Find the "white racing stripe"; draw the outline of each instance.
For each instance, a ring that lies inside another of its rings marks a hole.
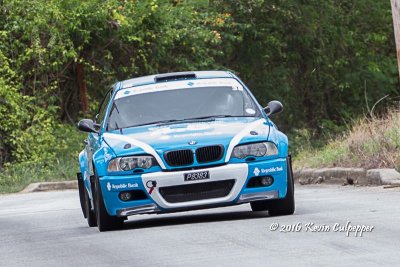
[[[166,167],[162,160],[156,151],[149,145],[143,142],[136,139],[130,137],[117,134],[108,133],[104,133],[104,138],[108,138],[129,143],[142,149],[147,153],[155,157],[157,161],[162,169],[166,169]],[[265,118],[257,120],[251,123],[246,127],[241,130],[238,134],[233,137],[228,147],[226,155],[225,162],[227,162],[230,160],[232,152],[235,146],[238,145],[242,138],[249,134],[253,130],[257,128],[266,122]]]
[[[229,145],[226,155],[225,162],[227,162],[229,161],[233,150],[236,145],[238,145],[242,138],[250,134],[250,131],[255,129],[260,126],[267,121],[263,118],[264,119],[260,119],[251,123],[246,127],[240,131],[237,135],[234,136]]]
[[[136,139],[130,137],[117,134],[107,133],[103,133],[104,138],[108,138],[129,143],[142,149],[147,153],[155,157],[155,158],[162,169],[166,169],[166,167],[157,152],[149,145]]]

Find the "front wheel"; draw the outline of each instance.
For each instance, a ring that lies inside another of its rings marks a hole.
[[[274,216],[286,215],[290,215],[294,213],[295,209],[294,188],[294,184],[293,179],[292,172],[288,170],[287,192],[285,198],[281,199],[271,200],[268,207],[269,215]]]
[[[288,157],[287,180],[287,192],[285,198],[281,199],[268,200],[258,201],[251,202],[250,204],[253,211],[263,211],[268,210],[270,215],[272,216],[289,215],[293,214],[295,210],[294,187],[294,184],[291,160],[290,156]]]
[[[94,186],[95,196],[94,200],[95,202],[95,210],[97,225],[100,232],[113,230],[117,230],[123,228],[124,222],[124,218],[120,218],[116,216],[110,216],[107,211],[105,206],[99,181],[98,177],[96,175],[95,180]]]

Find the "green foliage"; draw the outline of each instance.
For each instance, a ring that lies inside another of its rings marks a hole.
[[[0,2],[0,151],[1,185],[25,183],[32,180],[50,179],[55,170],[63,172],[63,166],[68,166],[65,173],[71,178],[71,166],[62,163],[76,161],[78,151],[82,146],[80,141],[73,145],[67,140],[76,141],[75,133],[66,136],[64,131],[71,131],[65,122],[75,122],[82,115],[81,111],[77,77],[77,64],[83,64],[85,72],[83,78],[89,89],[89,109],[92,116],[96,112],[98,103],[111,84],[116,80],[153,73],[194,69],[219,68],[213,57],[221,55],[219,48],[221,40],[212,23],[217,13],[207,11],[208,2],[152,0],[144,1],[91,0],[85,1],[34,0],[30,1],[8,0]]]
[[[52,148],[51,132],[60,119],[76,120],[79,113],[79,95],[77,89],[75,67],[77,63],[83,63],[86,69],[86,82],[90,88],[91,110],[96,110],[95,104],[116,78],[124,78],[151,73],[189,69],[212,68],[214,63],[213,56],[219,53],[214,48],[220,41],[211,28],[209,14],[196,12],[196,5],[166,1],[102,1],[98,0],[82,1],[35,0],[31,1],[8,0],[0,5],[0,33],[0,59],[2,63],[1,74],[5,74],[8,79],[1,82],[3,96],[8,104],[1,107],[3,112],[14,107],[13,112],[3,119],[5,142],[13,147],[6,149],[13,152],[12,159],[19,161],[26,160],[32,155],[24,155],[24,150],[34,154],[47,153],[45,144]],[[33,145],[26,139],[30,136],[37,138],[35,147],[26,147]],[[9,128],[19,128],[23,132],[12,134]]]
[[[74,127],[66,125],[57,125],[52,133],[57,141],[50,146],[47,147],[47,153],[51,153],[51,157],[45,159],[43,156],[34,155],[29,161],[14,162],[14,164],[6,163],[2,171],[0,171],[0,193],[15,192],[21,190],[29,184],[33,182],[51,181],[70,180],[74,178],[79,169],[78,164],[77,153],[82,147],[84,136],[80,133]],[[35,142],[34,141],[32,137],[30,141]],[[33,148],[35,146],[33,142]]]
[[[355,157],[349,157],[349,151],[345,144],[339,141],[331,140],[327,145],[323,147],[318,149],[310,147],[304,150],[301,150],[296,156],[294,162],[294,168],[310,167],[314,168],[329,167],[333,167],[341,164],[337,164],[346,160],[346,165],[352,167],[360,164],[359,160]]]
[[[354,1],[340,0],[317,1],[281,0],[268,1],[260,0],[234,1],[214,0],[214,6],[221,12],[229,12],[235,22],[235,27],[225,30],[222,35],[223,40],[227,36],[237,38],[232,42],[227,42],[224,47],[225,57],[223,62],[231,68],[237,71],[250,86],[264,105],[269,99],[281,99],[288,111],[278,119],[278,124],[289,130],[296,128],[311,128],[321,134],[325,134],[331,130],[342,131],[343,122],[358,116],[366,111],[367,104],[371,106],[379,99],[388,93],[394,101],[399,94],[398,78],[392,21],[390,6],[390,1],[358,0]],[[368,104],[364,103],[366,94]]]
[[[149,74],[183,70],[228,69],[236,71],[250,87],[263,105],[274,98],[284,102],[286,112],[275,119],[283,131],[291,133],[292,147],[297,154],[303,149],[321,145],[321,136],[325,140],[346,129],[345,122],[363,115],[378,99],[387,94],[391,95],[385,101],[395,100],[399,93],[391,14],[389,1],[359,0],[349,1],[251,0],[239,1],[217,0],[88,0],[84,1],[72,0],[0,0],[0,166],[7,162],[0,175],[0,185],[13,184],[3,181],[28,181],[57,176],[55,170],[62,176],[72,175],[72,171],[83,136],[74,132],[68,124],[75,124],[80,117],[95,115],[100,100],[111,84],[118,80]],[[86,83],[89,102],[89,114],[83,114],[80,87],[80,82]],[[84,65],[84,75],[78,79],[77,68]],[[386,136],[395,136],[392,130]]]
[[[58,117],[73,119],[80,115],[79,97],[76,80],[76,64],[81,63],[85,65],[86,79],[91,95],[97,99],[101,98],[108,87],[116,80],[153,73],[193,69],[218,68],[213,57],[221,55],[218,44],[222,43],[212,23],[216,14],[203,8],[207,2],[195,6],[192,2],[157,0],[139,1],[95,0],[83,1],[34,0],[30,1],[8,0],[1,4],[0,20],[5,22],[0,24],[1,39],[0,50],[10,62],[10,68],[17,72],[18,82],[23,85],[24,94],[39,96],[34,100],[45,106],[49,99],[60,107]],[[41,99],[47,99],[45,104]]]
[[[57,141],[53,133],[56,123],[54,114],[55,107],[50,107],[46,109],[35,104],[34,97],[21,95],[16,88],[6,84],[4,80],[0,78],[0,121],[1,145],[2,151],[0,151],[1,157],[9,157],[18,162],[35,162],[50,159],[56,155],[50,148],[55,146]]]

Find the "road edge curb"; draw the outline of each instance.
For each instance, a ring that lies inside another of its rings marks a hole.
[[[76,180],[70,180],[70,181],[50,182],[44,182],[32,183],[30,184],[21,191],[19,192],[22,193],[40,192],[51,191],[58,191],[63,190],[78,189],[78,184]]]
[[[374,169],[354,168],[335,167],[331,168],[312,168],[294,169],[294,178],[300,185],[325,183],[330,184],[340,184],[344,185],[348,184],[365,185],[400,185],[400,173],[393,169],[385,168],[387,169]]]
[[[400,185],[400,173],[393,169],[371,169],[367,170],[362,168],[349,168],[335,167],[333,168],[311,168],[295,169],[293,172],[295,181],[302,185],[313,184],[319,184],[323,183],[330,184],[345,184],[368,185]],[[19,193],[43,192],[48,191],[56,191],[78,189],[78,184],[76,180],[68,180],[70,181],[50,182],[45,182],[31,183]]]

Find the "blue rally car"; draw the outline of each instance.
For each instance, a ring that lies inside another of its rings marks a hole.
[[[200,71],[172,73],[135,78],[114,84],[104,99],[94,121],[90,119],[83,119],[78,124],[79,130],[89,133],[85,148],[79,155],[80,173],[77,174],[81,205],[84,216],[91,227],[98,226],[100,232],[121,228],[128,216],[138,214],[161,213],[226,206],[249,202],[253,211],[268,211],[271,216],[293,214],[295,209],[294,190],[290,157],[288,153],[288,139],[268,117],[283,110],[280,102],[271,100],[266,108],[262,108],[242,81],[232,73],[223,71]]]

